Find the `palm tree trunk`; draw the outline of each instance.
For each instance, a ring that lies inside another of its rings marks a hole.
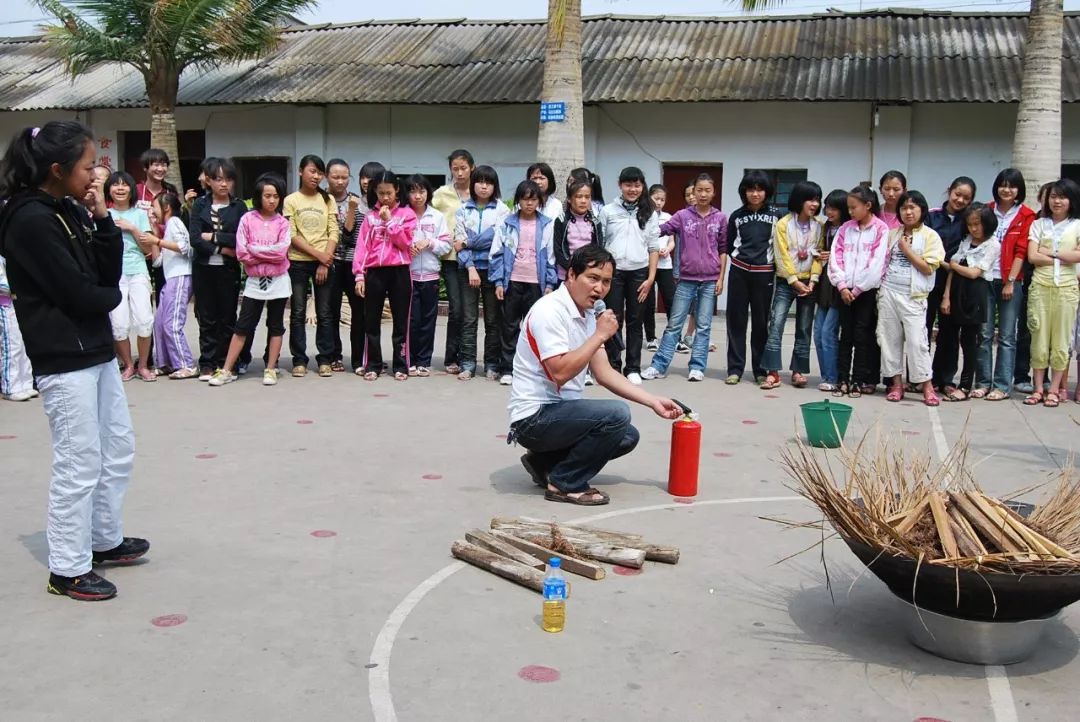
[[[174,112],[170,110],[165,112],[156,112],[152,114],[150,143],[152,147],[164,150],[171,162],[165,179],[174,185],[183,193],[182,181],[180,171],[176,124]]]
[[[1061,172],[1061,127],[1063,23],[1063,0],[1031,0],[1025,49],[1021,95],[1016,124],[1013,149],[1013,165],[1023,173],[1027,187],[1027,204],[1037,207],[1038,190],[1042,184],[1059,179]]]
[[[174,113],[178,94],[180,71],[172,69],[160,59],[152,65],[151,71],[143,76],[152,116],[150,146],[165,151],[171,161],[166,180],[174,185],[182,194],[184,190],[180,170],[176,122]]]
[[[581,0],[549,0],[544,69],[541,102],[565,102],[565,120],[558,122],[541,122],[539,126],[537,156],[539,161],[548,163],[552,167],[558,188],[553,190],[560,193],[571,169],[585,164],[582,92],[581,55],[582,37]]]

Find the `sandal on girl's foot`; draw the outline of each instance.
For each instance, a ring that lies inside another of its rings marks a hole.
[[[874,395],[876,392],[876,386],[872,384],[861,384],[860,387],[860,391],[862,395]]]
[[[778,373],[770,371],[765,377],[763,381],[759,386],[760,389],[765,390],[770,390],[775,389],[781,386],[781,381]]]
[[[933,389],[924,393],[924,404],[929,407],[936,407],[940,405],[941,399]]]
[[[792,386],[796,388],[804,388],[807,384],[807,377],[800,373],[796,372],[792,374]]]
[[[458,375],[461,371],[461,367],[457,364],[448,364],[445,368],[445,372],[449,375]]]
[[[849,385],[845,383],[841,383],[836,385],[832,392],[832,396],[837,397],[842,397],[848,394],[849,390]]]
[[[375,371],[369,371],[363,371],[362,376],[365,381],[376,381],[379,377],[379,373]],[[358,370],[357,374],[360,374],[362,370]]]
[[[423,366],[417,366],[416,369],[416,375],[419,377],[430,377],[430,368]]]
[[[137,370],[137,374],[142,381],[147,382],[157,382],[157,376],[152,370],[145,368]]]
[[[943,400],[949,402],[960,402],[968,400],[968,395],[961,389],[952,386],[948,386],[944,390],[945,395]]]
[[[590,506],[607,505],[611,498],[605,493],[593,488],[588,488],[577,496],[572,496],[568,493],[549,489],[545,490],[545,499],[554,502],[568,503],[577,505]]]
[[[404,371],[396,371],[394,374],[394,379],[397,381],[406,381],[409,377],[408,373]]]
[[[972,390],[968,398],[975,399],[983,399],[987,394],[987,390],[983,388],[978,388]]]
[[[848,394],[849,398],[858,399],[856,398],[861,398],[862,394],[861,387],[857,385],[853,384],[849,387]]]
[[[1060,403],[1059,395],[1053,392],[1048,392],[1045,396],[1043,403],[1044,407],[1049,408],[1054,408],[1058,407]]]
[[[921,384],[916,384],[912,382],[908,382],[904,388],[905,393],[921,393]]]
[[[902,385],[893,385],[889,390],[886,396],[886,400],[890,402],[901,402],[904,398],[905,390]]]
[[[1043,396],[1042,392],[1034,391],[1026,397],[1023,401],[1023,405],[1033,406],[1040,405],[1043,401]]]
[[[741,377],[732,373],[725,378],[725,385],[736,385],[740,383]]]
[[[342,360],[337,360],[330,363],[331,370],[336,373],[345,372],[346,368]]]
[[[838,389],[837,385],[826,382],[822,382],[817,387],[819,391],[824,392],[834,392]]]
[[[415,366],[410,366],[408,369],[408,375],[411,376],[416,376],[417,374],[417,367]]]
[[[1007,399],[1009,397],[1007,393],[998,389],[993,389],[986,395],[985,400],[992,401],[998,401]]]

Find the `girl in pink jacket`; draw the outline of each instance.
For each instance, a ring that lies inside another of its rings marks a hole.
[[[357,372],[370,381],[376,380],[384,369],[380,333],[384,300],[388,298],[392,317],[393,372],[396,380],[407,381],[410,362],[408,339],[412,285],[410,272],[412,239],[417,225],[417,217],[404,198],[401,183],[392,171],[387,170],[371,178],[367,193],[370,210],[365,217],[358,235],[353,267],[357,295],[364,298],[365,316],[365,341],[364,364]]]
[[[839,315],[840,334],[839,353],[839,384],[834,396],[873,394],[880,377],[880,350],[876,340],[877,310],[876,296],[884,275],[888,253],[888,226],[878,216],[879,207],[876,192],[865,186],[858,186],[849,192],[847,201],[851,219],[840,227],[834,240],[827,268],[829,279],[840,298]]]
[[[277,384],[277,364],[285,331],[284,316],[286,302],[293,293],[288,271],[289,267],[288,253],[291,243],[290,222],[279,213],[285,193],[285,181],[278,174],[263,174],[256,182],[254,197],[256,209],[246,213],[241,219],[236,234],[236,255],[244,267],[247,277],[240,310],[228,351],[224,367],[216,372],[209,381],[209,386],[222,386],[236,380],[237,376],[233,370],[247,337],[255,330],[265,305],[267,309],[268,351],[267,365],[263,377],[263,385],[270,386]]]

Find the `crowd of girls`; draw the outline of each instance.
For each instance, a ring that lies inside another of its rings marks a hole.
[[[976,181],[961,175],[945,191],[938,209],[897,170],[882,175],[876,190],[866,185],[826,192],[807,180],[789,189],[786,209],[775,208],[772,181],[763,171],[748,171],[737,187],[741,205],[728,216],[716,207],[718,187],[706,173],[679,190],[650,185],[640,168],[626,167],[617,178],[617,198],[605,204],[599,177],[582,167],[557,180],[548,164],[534,163],[505,192],[497,172],[460,148],[448,156],[450,182],[435,190],[424,175],[402,176],[372,161],[355,173],[344,159],[301,158],[296,192],[286,194],[286,179],[268,173],[258,179],[250,202],[235,197],[236,169],[225,157],[204,160],[199,188],[181,197],[164,179],[170,159],[158,149],[145,154],[145,181],[100,167],[93,170],[123,244],[120,302],[109,314],[122,379],[196,378],[218,387],[235,381],[251,363],[251,338],[265,312],[264,385],[274,385],[286,329],[293,377],[307,375],[308,298],[314,300],[316,372],[324,378],[349,369],[370,382],[387,373],[399,381],[432,375],[441,291],[447,300],[447,330],[442,369],[464,381],[479,375],[510,385],[520,323],[534,302],[564,281],[572,252],[591,243],[605,247],[616,261],[607,303],[621,325],[607,349],[611,363],[634,383],[665,377],[677,353],[689,353],[689,381],[705,379],[717,299],[726,291],[726,384],[739,384],[747,373],[765,391],[781,387],[785,370],[793,387],[808,386],[814,347],[822,392],[858,398],[884,388],[888,401],[918,393],[928,405],[970,399],[1002,400],[1018,389],[1028,405],[1056,406],[1066,394],[1069,361],[1079,347],[1077,267],[1080,262],[1080,187],[1066,179],[1044,186],[1031,210],[1023,175],[1010,167],[993,179],[988,203],[978,203]],[[0,273],[4,349],[3,394],[20,401],[35,395],[6,281]],[[199,354],[194,356],[183,334],[190,298],[195,297]],[[664,212],[669,190],[683,193],[687,206],[673,215]],[[794,344],[785,368],[783,348],[787,323],[794,325]],[[389,356],[383,349],[384,305],[391,316]],[[667,312],[667,330],[656,334],[657,298]],[[350,307],[347,350],[342,341],[342,307]],[[477,346],[482,311],[485,345]]]

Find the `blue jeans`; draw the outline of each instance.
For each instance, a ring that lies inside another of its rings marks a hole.
[[[1007,301],[1002,298],[1003,281],[999,279],[992,282],[980,346],[977,355],[976,388],[992,388],[1007,393],[1011,391],[1016,357],[1018,320],[1024,297],[1023,285],[1018,282],[1013,284],[1013,297]],[[997,314],[996,324],[999,329],[998,354],[995,366],[992,356],[993,339],[995,326],[995,310]]]
[[[839,338],[839,309],[833,306],[828,308],[818,307],[815,312],[813,335],[822,381],[826,383],[837,384],[839,380],[838,360]]]
[[[796,304],[796,330],[795,341],[790,364],[790,371],[805,374],[810,372],[810,344],[814,318],[815,301],[813,295],[798,297],[793,285],[778,282],[775,288],[767,340],[762,362],[766,371],[779,371],[782,365],[781,355],[783,331],[791,305]]]
[[[695,318],[695,331],[689,366],[690,370],[699,370],[703,372],[706,368],[710,341],[712,320],[716,305],[716,281],[688,281],[680,280],[677,284],[667,326],[661,341],[659,349],[651,361],[651,366],[661,373],[666,373],[674,356],[676,345],[680,340],[680,333],[692,308]]]
[[[609,461],[627,454],[637,446],[640,434],[632,425],[629,407],[623,400],[572,399],[544,405],[533,415],[512,423],[509,441],[514,441],[529,450],[533,460],[533,465],[541,474],[547,474],[550,483],[565,493],[579,493],[589,488],[589,483]]]

